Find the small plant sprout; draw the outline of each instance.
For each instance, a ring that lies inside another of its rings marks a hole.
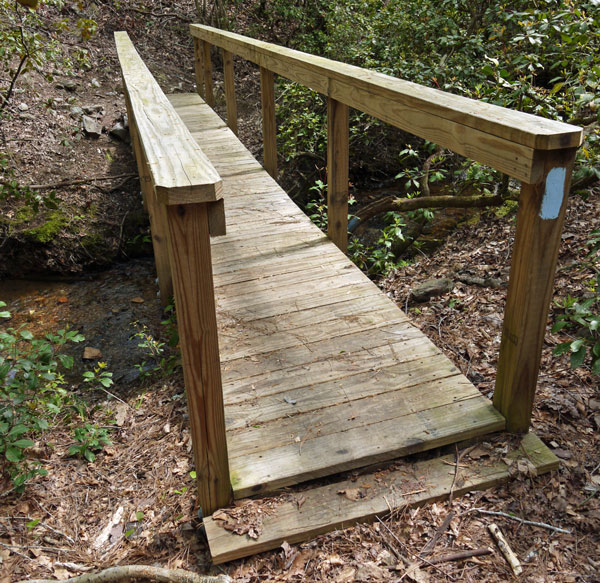
[[[108,429],[103,427],[98,427],[87,422],[83,427],[78,427],[73,430],[74,438],[78,443],[70,446],[68,451],[68,455],[73,456],[80,456],[89,462],[93,462],[97,456],[93,453],[101,450],[107,445],[111,445],[112,443],[108,435]]]

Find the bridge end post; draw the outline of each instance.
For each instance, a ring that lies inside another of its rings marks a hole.
[[[530,424],[550,301],[552,296],[555,271],[569,192],[571,174],[577,148],[568,148],[563,150],[535,151],[537,183],[531,184],[522,183],[517,222],[517,227],[513,252],[495,389],[493,400],[494,405],[506,418],[507,430],[511,432],[527,432]]]
[[[211,256],[210,233],[221,234],[222,222],[211,216],[223,211],[222,202],[216,201],[207,203],[173,204],[167,206],[170,242],[171,258],[185,386],[188,406],[198,484],[199,500],[204,516],[211,515],[216,509],[228,506],[232,498],[232,489],[230,480],[223,400]]]

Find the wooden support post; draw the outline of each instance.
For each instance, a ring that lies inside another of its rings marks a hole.
[[[184,205],[168,205],[167,210],[171,249],[176,250],[171,256],[178,326],[195,460],[195,465],[198,478],[199,500],[204,516],[210,515],[217,509],[228,505],[232,497],[229,473],[220,366],[209,233],[209,205],[215,203],[193,203]]]
[[[260,66],[261,88],[262,123],[263,135],[264,157],[264,166],[266,170],[273,178],[277,179],[277,157],[276,134],[275,103],[274,80],[274,76],[273,72]]]
[[[328,226],[327,232],[330,239],[345,253],[347,249],[348,211],[348,183],[349,161],[349,110],[348,106],[329,97],[328,100],[327,177],[328,175],[327,196]]]
[[[517,224],[495,390],[493,402],[495,406],[506,418],[508,432],[527,432],[529,427],[538,374],[549,305],[552,295],[555,270],[569,190],[571,173],[576,149],[563,150],[537,151],[536,162],[539,166],[541,178],[536,184],[522,184]]]
[[[222,50],[224,71],[225,91],[227,114],[227,123],[229,128],[237,135],[238,131],[237,114],[237,108],[235,92],[234,63],[232,54],[228,51],[224,49]]]
[[[211,47],[210,43],[202,40],[203,50],[203,61],[204,83],[204,91],[205,95],[204,98],[206,102],[210,107],[214,107],[214,98],[212,74]]]
[[[204,62],[202,42],[199,38],[194,38],[194,52],[195,74],[196,85],[197,93],[204,99],[205,94],[204,87]]]
[[[163,307],[167,306],[173,296],[173,287],[169,255],[168,226],[165,206],[158,201],[155,194],[150,173],[143,150],[140,143],[136,124],[127,95],[126,102],[131,140],[137,165],[144,206],[149,218],[154,256],[160,292],[160,302]]]

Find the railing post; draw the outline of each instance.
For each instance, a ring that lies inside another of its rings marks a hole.
[[[277,157],[276,134],[275,103],[274,80],[274,76],[273,72],[261,66],[260,68],[261,86],[262,127],[263,131],[264,161],[264,166],[266,170],[273,178],[277,179]]]
[[[210,515],[217,509],[228,505],[232,497],[228,461],[214,295],[209,228],[210,205],[218,204],[217,211],[223,211],[223,205],[218,203],[205,203],[177,204],[167,206],[171,256],[178,326],[182,356],[184,376],[198,481],[199,499],[204,516]]]
[[[229,128],[237,135],[238,131],[237,118],[237,108],[235,90],[234,64],[232,54],[228,51],[224,49],[222,50],[224,71],[225,91],[227,114],[227,123]]]
[[[348,183],[349,161],[349,110],[348,106],[329,97],[328,102],[327,172],[328,182],[327,188],[328,236],[345,254],[347,248],[348,212]]]
[[[212,74],[211,45],[206,41],[202,41],[203,52],[204,91],[205,95],[204,98],[206,102],[210,107],[214,107],[214,98]]]
[[[493,401],[495,406],[506,418],[508,432],[527,432],[529,428],[550,301],[552,296],[554,277],[570,184],[570,180],[576,148],[536,152],[536,163],[541,177],[536,184],[522,184],[517,221],[517,226],[503,328],[496,383]]]
[[[151,236],[160,294],[160,302],[163,307],[167,306],[173,294],[173,287],[169,256],[168,226],[165,206],[158,201],[155,194],[150,173],[143,150],[140,143],[135,118],[132,112],[128,96],[125,89],[125,98],[128,116],[130,135],[136,161],[145,209],[148,214],[151,230]]]
[[[202,41],[194,36],[194,64],[196,85],[197,93],[204,99],[205,95],[204,86],[204,71],[203,52]]]

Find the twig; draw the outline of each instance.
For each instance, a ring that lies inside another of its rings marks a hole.
[[[452,483],[450,488],[448,501],[451,503],[453,499],[453,495],[458,475],[459,469],[460,460],[460,456],[457,443],[455,446],[455,460],[456,458],[455,470]]]
[[[432,553],[437,542],[440,537],[447,529],[451,521],[454,516],[454,512],[450,511],[445,518],[440,526],[436,530],[433,536],[423,548],[419,554],[419,558],[420,557],[426,556]]]
[[[36,526],[41,526],[49,530],[54,533],[63,537],[70,543],[74,544],[75,542],[71,537],[41,521],[36,523]],[[19,516],[14,517],[10,516],[0,516],[0,519],[19,520],[25,520],[29,521],[36,520],[31,517]]]
[[[444,562],[461,560],[477,556],[481,556],[491,554],[494,552],[488,548],[479,548],[477,549],[459,551],[447,554],[439,557],[435,557],[430,559],[430,563],[434,564],[438,564]]]
[[[206,576],[181,569],[168,569],[157,567],[141,565],[131,565],[127,566],[120,566],[108,568],[97,573],[89,573],[74,577],[67,580],[70,583],[110,583],[132,579],[143,578],[147,578],[166,583],[230,583],[231,579],[228,575],[210,576]],[[55,580],[49,579],[33,579],[29,580],[22,580],[16,583],[55,583]]]
[[[487,526],[489,530],[496,542],[500,550],[509,564],[515,576],[520,575],[523,571],[522,567],[517,556],[512,550],[499,528],[496,524],[492,523]]]
[[[486,510],[481,508],[475,508],[468,511],[469,512],[477,512],[481,514],[495,516],[499,516],[514,520],[519,522],[522,524],[544,528],[557,532],[565,534],[571,534],[570,530],[559,527],[554,526],[546,523],[526,520],[519,517],[508,514],[503,512]]]
[[[0,545],[10,549],[11,552],[26,559],[31,561],[32,559],[26,555],[14,549],[14,545],[8,545],[4,543],[0,543]],[[21,548],[26,548],[24,547],[18,547]]]
[[[425,558],[421,557],[410,550],[381,519],[378,516],[376,517],[379,522],[389,533],[393,537],[396,542],[404,548],[416,558],[416,560],[425,564],[432,566],[446,576],[448,575],[445,572]],[[412,564],[409,558],[402,555],[397,551],[396,551],[399,557],[403,559],[408,565]]]

